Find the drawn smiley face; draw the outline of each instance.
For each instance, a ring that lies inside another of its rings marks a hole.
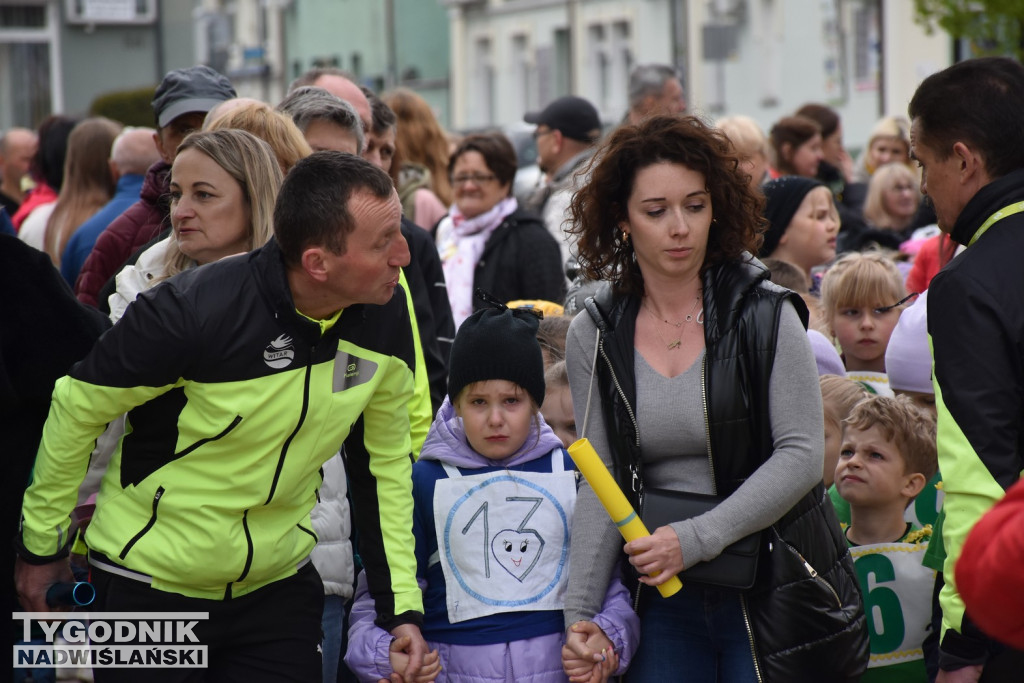
[[[522,582],[538,562],[545,542],[536,532],[531,530],[517,531],[510,529],[503,529],[496,533],[491,542],[491,552],[501,567],[517,580]]]

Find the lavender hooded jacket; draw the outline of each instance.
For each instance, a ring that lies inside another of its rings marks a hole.
[[[561,649],[565,634],[558,632],[522,640],[482,645],[458,645],[428,641],[431,649],[438,648],[443,669],[437,679],[437,683],[495,683],[499,682],[564,683],[567,679],[561,666]],[[446,398],[434,421],[420,456],[420,460],[436,460],[463,468],[477,468],[501,465],[514,470],[517,466],[549,455],[553,449],[561,447],[561,443],[540,415],[540,438],[528,440],[522,449],[503,461],[490,461],[473,451],[466,439],[461,422]],[[348,649],[344,660],[360,681],[376,682],[389,677],[392,672],[389,659],[390,634],[374,624],[373,600],[367,592],[365,576],[360,574],[350,620]],[[619,674],[625,671],[639,641],[639,619],[630,606],[629,594],[618,578],[614,578],[607,589],[602,611],[592,619],[608,636],[619,655]],[[421,589],[425,587],[425,567],[419,567]]]

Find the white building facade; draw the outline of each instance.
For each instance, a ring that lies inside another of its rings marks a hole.
[[[913,2],[903,0],[439,0],[448,6],[451,25],[452,125],[455,129],[510,125],[522,120],[523,114],[567,93],[591,99],[606,122],[618,122],[626,112],[628,74],[635,65],[655,62],[675,65],[682,74],[690,111],[714,119],[724,115],[745,114],[754,117],[765,129],[809,101],[830,104],[842,117],[848,147],[861,147],[876,120],[885,114],[905,114],[907,104],[921,78],[952,63],[952,40],[940,32],[930,36],[913,21]]]

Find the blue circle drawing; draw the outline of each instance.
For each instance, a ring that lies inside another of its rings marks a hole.
[[[527,480],[508,474],[502,474],[494,477],[470,489],[455,502],[447,518],[443,534],[445,554],[454,577],[461,587],[471,596],[488,605],[507,607],[518,607],[538,602],[558,585],[567,561],[569,532],[567,515],[558,500],[545,488]],[[560,516],[563,529],[564,541],[556,572],[550,583],[534,596],[517,600],[491,599],[470,588],[459,571],[451,553],[450,534],[454,518],[461,505],[475,493],[488,486],[507,481],[536,490],[552,503]]]

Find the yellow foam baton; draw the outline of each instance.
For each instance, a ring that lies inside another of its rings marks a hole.
[[[578,468],[591,487],[625,540],[628,542],[650,534],[646,527],[588,440],[584,437],[569,446],[568,452]],[[677,576],[673,576],[668,581],[656,586],[662,597],[669,597],[682,589],[682,583]]]

